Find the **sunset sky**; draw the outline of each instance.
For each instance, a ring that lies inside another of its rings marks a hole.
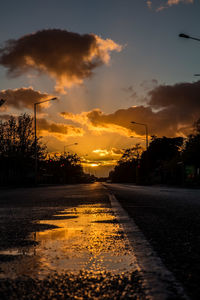
[[[120,157],[123,150],[138,143],[145,147],[145,131],[143,126],[131,125],[131,121],[148,124],[149,135],[166,136],[184,136],[190,132],[192,124],[200,117],[200,81],[193,75],[200,72],[200,42],[179,38],[178,34],[183,32],[200,38],[200,1],[196,0],[99,0],[36,0],[32,1],[22,0],[16,1],[2,0],[0,24],[1,29],[0,42],[0,98],[6,99],[6,103],[0,109],[0,118],[6,120],[9,115],[18,115],[23,112],[33,113],[33,103],[58,96],[59,100],[47,105],[38,107],[38,128],[50,152],[63,152],[66,145],[66,151],[75,152],[82,158],[85,170],[98,176],[106,176]]]

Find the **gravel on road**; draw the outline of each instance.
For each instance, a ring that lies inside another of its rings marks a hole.
[[[119,225],[112,214],[109,200],[104,188],[99,184],[88,185],[66,186],[42,188],[18,189],[10,191],[2,191],[0,198],[0,292],[0,300],[35,299],[41,300],[46,299],[135,299],[139,300],[148,299],[144,295],[144,289],[142,285],[142,278],[137,270],[129,266],[130,251],[124,240],[123,232],[118,229]],[[87,251],[91,264],[91,268],[107,263],[112,269],[112,259],[118,266],[118,261],[128,260],[129,272],[98,270],[92,271],[85,269],[74,272],[67,270],[63,272],[56,272],[56,263],[65,269],[59,252],[68,248],[67,253],[63,252],[64,259],[70,262],[69,252],[75,260],[79,261],[80,251]],[[80,219],[83,224],[72,232],[67,226],[61,232],[59,228],[60,221],[72,226]],[[29,271],[28,275],[13,276],[15,269],[16,262],[25,274],[29,267],[33,272]],[[86,246],[77,242],[80,233],[80,241],[89,239],[90,245]],[[114,228],[114,235],[109,235],[109,230],[106,234],[106,228]],[[4,273],[4,268],[8,264],[8,277]],[[58,247],[54,246],[55,242],[59,242]],[[84,228],[88,228],[88,233],[84,232]],[[48,250],[51,255],[48,262]],[[70,241],[68,246],[65,237]],[[53,272],[49,266],[54,266]],[[82,212],[78,217],[78,211]],[[102,259],[101,255],[102,251],[104,255]],[[63,244],[63,249],[59,248]],[[44,272],[45,276],[40,276]],[[93,218],[91,223],[92,213]]]

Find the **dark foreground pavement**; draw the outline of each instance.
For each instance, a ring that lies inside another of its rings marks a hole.
[[[200,190],[193,190],[158,187],[145,187],[117,184],[108,184],[108,189],[113,192],[122,205],[133,219],[164,263],[174,274],[177,279],[181,282],[187,293],[191,298],[196,300],[200,299],[200,211]]]
[[[107,193],[101,184],[93,184],[91,185],[79,185],[42,188],[18,189],[7,191],[1,191],[0,200],[0,299],[76,299],[145,299],[141,276],[137,270],[129,265],[130,249],[111,211]],[[124,272],[116,269],[121,265],[126,268],[126,264],[129,269]],[[65,270],[65,264],[68,265],[69,270]]]
[[[182,284],[192,299],[199,299],[200,290],[199,285],[200,258],[199,251],[199,231],[200,227],[199,216],[200,211],[199,196],[199,191],[128,186],[124,185],[107,185],[107,190],[99,183],[93,184],[36,188],[1,191],[0,202],[0,299],[138,299],[177,300],[183,299],[174,292],[172,297],[166,297],[161,299],[157,296],[150,298],[145,290],[144,278],[134,262],[134,256],[126,237],[111,208],[108,195],[108,189],[114,193],[122,205],[128,212],[165,264]]]
[[[13,299],[21,299],[25,300],[30,299],[42,300],[51,299],[108,299],[106,300],[115,299],[135,299],[140,300],[147,299],[144,294],[141,288],[141,280],[139,275],[136,271],[128,275],[115,275],[105,272],[96,274],[85,272],[81,272],[78,274],[73,274],[65,273],[58,275],[57,274],[48,277],[43,280],[28,278],[19,278],[15,280],[2,280],[0,283],[0,296],[2,300]]]

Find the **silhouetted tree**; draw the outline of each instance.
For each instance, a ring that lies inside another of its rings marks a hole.
[[[0,161],[1,165],[0,174],[0,183],[5,184],[13,183],[14,184],[24,184],[33,182],[34,172],[34,154],[35,148],[34,137],[33,120],[31,116],[27,114],[23,114],[16,118],[11,116],[9,120],[4,122],[0,121]],[[37,145],[37,153],[39,161],[44,159],[46,154],[46,148],[38,138]]]
[[[136,182],[138,177],[137,170],[139,162],[139,160],[141,152],[141,147],[138,143],[135,147],[131,148],[125,150],[121,158],[118,162],[114,169],[114,170],[109,173],[109,179],[113,182]]]
[[[181,137],[171,138],[165,137],[159,138],[155,136],[152,136],[152,139],[147,151],[144,151],[141,157],[140,167],[140,176],[141,182],[148,184],[151,183],[177,183],[181,177],[181,173],[182,171],[178,163],[181,159],[181,151],[184,139]]]
[[[147,150],[141,153],[141,148],[138,144],[134,148],[125,150],[125,151],[121,158],[118,162],[114,170],[110,172],[109,178],[114,182],[135,182],[139,184],[167,183],[181,183],[182,179],[182,167],[180,163],[182,158],[181,157],[181,151],[184,139],[181,137],[173,138],[169,138],[165,137],[159,138],[153,136],[150,144]]]
[[[59,156],[55,155],[50,158],[44,162],[44,166],[43,168],[48,178],[46,179],[48,180],[52,183],[72,183],[83,182],[85,177],[84,176],[83,169],[80,163],[80,159],[77,154],[70,154],[68,153],[67,155],[63,155]]]
[[[183,152],[183,162],[186,169],[188,165],[189,166],[193,167],[194,171],[193,175],[189,180],[190,182],[194,181],[196,183],[200,184],[200,119],[198,119],[197,122],[194,123],[194,130],[193,134],[190,134],[186,140],[185,145]]]

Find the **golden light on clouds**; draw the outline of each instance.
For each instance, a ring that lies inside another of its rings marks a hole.
[[[76,123],[83,125],[94,134],[115,133],[127,137],[127,138],[131,136],[145,138],[145,130],[143,126],[130,123],[133,121],[137,123],[144,123],[148,125],[149,136],[153,135],[175,137],[179,135],[183,136],[188,133],[188,127],[191,128],[193,123],[199,118],[200,108],[199,96],[200,92],[200,81],[194,82],[183,82],[172,85],[158,85],[148,92],[146,98],[146,105],[139,105],[117,110],[112,113],[106,113],[98,109],[96,109],[78,114],[74,114],[62,111],[61,116]]]
[[[95,161],[89,160],[86,162],[82,162],[82,165],[85,172],[88,173],[92,174],[96,176],[103,177],[108,176],[109,172],[113,169],[117,162],[118,161],[113,159],[109,161],[102,161],[104,160],[99,161]]]
[[[100,165],[96,163],[91,163],[90,166],[93,167],[98,167]]]
[[[105,122],[103,119],[105,115],[103,113],[100,109],[93,109],[92,111],[84,112],[83,112],[79,114],[74,114],[67,112],[62,112],[61,115],[63,117],[67,120],[70,120],[80,124],[84,125],[91,131],[96,135],[102,134],[102,132],[113,133],[121,134],[121,135],[129,137],[132,133],[132,129],[130,128],[130,124],[127,124],[127,127],[117,123],[110,120],[110,122],[105,120]]]
[[[108,151],[104,149],[105,150],[97,149],[92,151],[94,152],[92,153],[95,153],[100,154],[98,155],[103,157],[109,154],[109,151]]]
[[[122,50],[122,46],[110,39],[104,39],[94,34],[80,34],[59,29],[47,29],[23,36],[16,40],[8,40],[4,48],[1,48],[0,59],[0,64],[7,68],[9,75],[15,76],[19,76],[32,71],[38,71],[38,74],[43,73],[47,74],[56,81],[55,90],[60,93],[66,93],[66,90],[74,85],[81,84],[83,80],[92,76],[94,69],[104,64],[108,64],[110,60],[110,54],[114,51],[120,52]]]
[[[105,149],[96,149],[92,151],[94,153],[100,156],[101,157],[112,157],[121,156],[122,152],[123,153],[121,149],[117,149],[113,148],[111,150]]]
[[[104,63],[108,64],[110,60],[110,53],[111,51],[115,51],[119,52],[121,51],[123,47],[120,45],[114,42],[113,40],[109,39],[105,39],[105,40],[94,34],[96,41],[98,47],[95,47],[94,52],[92,58],[92,59],[99,56]]]
[[[47,136],[51,135],[62,141],[66,140],[67,137],[78,137],[83,136],[84,132],[84,131],[82,128],[76,127],[72,125],[54,122],[50,121],[45,120],[47,119],[41,118],[37,120],[38,128],[38,130],[42,136]]]
[[[158,12],[173,6],[175,5],[182,4],[180,3],[185,4],[193,4],[194,2],[194,0],[170,0],[160,1],[160,3],[159,5],[159,1],[151,0],[147,0],[146,3],[149,9],[153,9],[152,8],[155,4],[156,8],[156,12],[157,10]]]

